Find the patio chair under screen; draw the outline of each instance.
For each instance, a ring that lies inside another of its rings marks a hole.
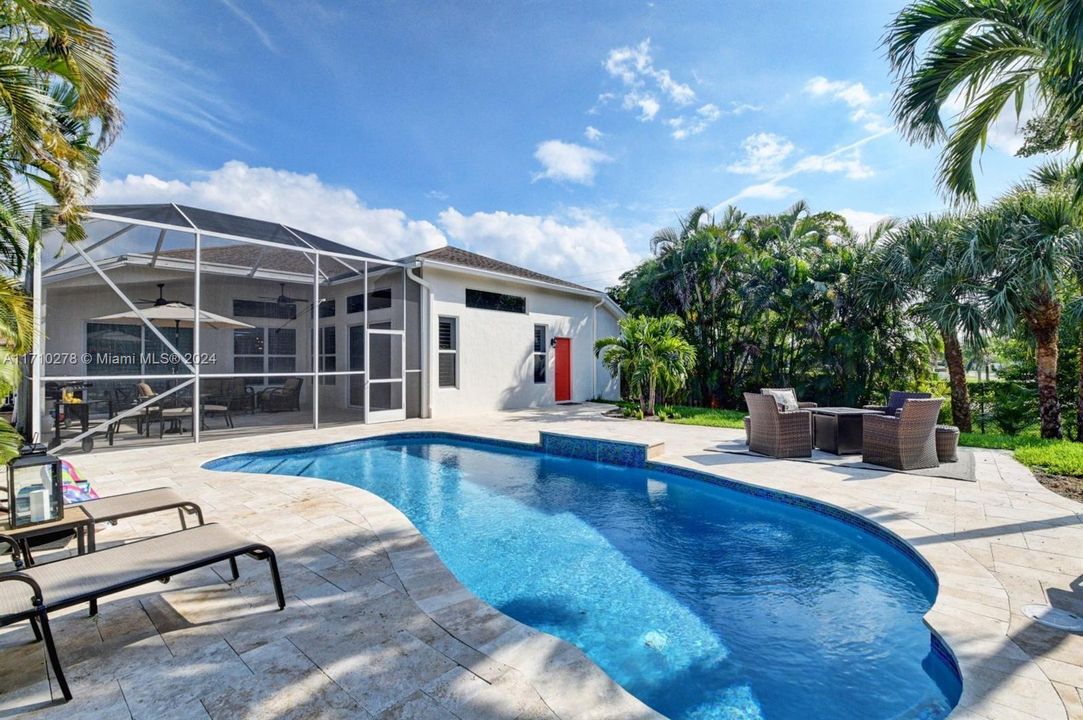
[[[806,410],[780,411],[777,403],[774,397],[758,393],[743,393],[750,413],[750,428],[749,447],[751,451],[779,458],[792,457],[810,457],[812,448],[810,413]]]
[[[49,661],[65,700],[70,700],[72,695],[61,666],[49,624],[49,613],[102,598],[115,593],[225,561],[229,561],[234,581],[239,577],[236,559],[243,555],[268,562],[279,610],[286,606],[275,555],[269,546],[246,539],[216,523],[200,526],[31,567],[24,566],[19,555],[18,544],[8,536],[0,535],[0,542],[10,546],[16,570],[0,574],[0,627],[28,620],[38,640],[44,641]]]
[[[935,429],[943,399],[911,399],[906,401],[897,416],[883,415],[867,415],[863,422],[863,462],[903,470],[910,470],[936,467],[939,465],[935,439]]]
[[[257,399],[260,409],[266,412],[284,410],[300,410],[300,393],[303,382],[303,378],[290,377],[285,380],[282,385],[265,388],[259,392]]]

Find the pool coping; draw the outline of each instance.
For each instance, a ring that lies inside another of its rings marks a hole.
[[[940,596],[940,580],[935,568],[910,542],[896,532],[856,512],[835,504],[798,493],[766,487],[707,472],[665,462],[657,459],[665,454],[665,444],[659,441],[639,442],[539,430],[539,441],[534,443],[442,430],[407,431],[380,433],[354,439],[224,455],[201,463],[200,468],[214,472],[236,472],[277,477],[290,476],[211,468],[210,464],[231,458],[251,455],[266,456],[287,455],[301,449],[340,446],[384,440],[456,440],[461,442],[500,447],[540,454],[671,473],[679,477],[703,482],[739,493],[804,509],[839,521],[872,535],[902,554],[926,575],[935,587],[935,594],[922,620],[930,634],[931,649],[942,658],[965,689],[966,683],[963,668],[950,645],[927,617],[935,608]],[[360,489],[393,507],[435,553],[422,533],[392,504],[367,490],[336,480],[302,475],[292,476],[325,481]],[[521,627],[570,647],[588,659],[587,655],[567,641],[504,616]],[[456,578],[454,582],[486,607],[499,612],[460,583]],[[959,705],[956,697],[956,704],[948,716],[955,716]],[[604,670],[591,661],[592,665],[608,677]]]

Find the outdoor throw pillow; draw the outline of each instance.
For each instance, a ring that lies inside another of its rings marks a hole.
[[[763,389],[762,392],[773,397],[778,405],[780,411],[793,411],[799,408],[797,399],[793,390],[789,389]]]

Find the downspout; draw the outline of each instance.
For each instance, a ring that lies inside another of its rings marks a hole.
[[[604,298],[592,307],[592,341],[590,350],[592,355],[592,391],[591,400],[597,399],[597,358],[593,357],[594,353],[594,348],[597,341],[597,309],[604,304],[605,300]]]
[[[420,267],[420,262],[414,267],[406,268],[407,275],[425,290],[426,300],[421,303],[421,313],[420,324],[422,331],[422,345],[420,354],[421,362],[421,396],[422,403],[421,418],[431,418],[431,379],[429,369],[430,364],[431,346],[430,338],[431,334],[430,320],[432,311],[433,295],[431,284],[415,273],[416,269]]]

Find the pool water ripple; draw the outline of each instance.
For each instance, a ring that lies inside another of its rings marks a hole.
[[[348,443],[228,457],[207,464],[211,469],[307,476],[339,481],[371,491],[399,508],[426,537],[447,567],[475,594],[514,619],[574,643],[625,688],[656,710],[677,719],[943,718],[956,703],[961,689],[957,671],[921,619],[935,601],[936,583],[930,571],[894,545],[860,527],[809,509],[747,494],[660,469],[635,469],[541,454],[535,450],[455,437],[390,436]]]

